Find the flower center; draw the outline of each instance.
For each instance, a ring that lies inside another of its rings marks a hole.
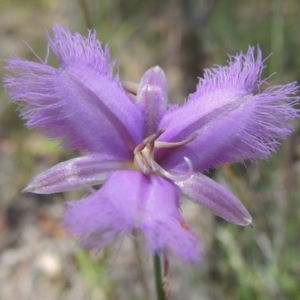
[[[193,167],[191,161],[186,157],[182,157],[186,162],[188,166],[188,172],[185,174],[173,174],[167,171],[160,166],[155,160],[154,156],[154,152],[155,148],[175,148],[186,144],[191,142],[197,137],[198,133],[193,134],[190,138],[179,142],[169,142],[157,141],[158,137],[166,130],[160,129],[155,133],[149,136],[145,139],[135,148],[134,153],[134,162],[135,166],[141,170],[144,174],[157,173],[157,174],[172,180],[175,181],[183,181],[188,179],[193,173]]]

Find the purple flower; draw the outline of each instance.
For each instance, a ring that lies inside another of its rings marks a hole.
[[[112,72],[113,65],[110,61],[108,49],[102,48],[93,30],[86,38],[55,25],[54,38],[48,37],[48,42],[59,62],[59,68],[54,68],[44,63],[29,62],[19,58],[8,59],[6,68],[16,74],[5,78],[5,86],[13,101],[21,104],[23,117],[28,127],[42,130],[44,134],[54,139],[62,139],[63,146],[80,150],[83,156],[59,164],[34,178],[23,191],[46,194],[78,189],[86,189],[92,192],[82,200],[67,203],[64,215],[64,223],[70,233],[78,236],[83,246],[102,249],[121,233],[129,236],[133,229],[138,229],[145,237],[147,249],[153,253],[170,252],[185,262],[197,261],[201,256],[201,247],[196,236],[185,222],[180,212],[180,195],[185,195],[194,202],[202,205],[229,222],[242,226],[251,224],[251,216],[239,200],[226,189],[201,173],[222,163],[240,162],[246,159],[253,161],[266,158],[278,147],[279,141],[291,133],[292,128],[289,121],[300,114],[294,107],[299,98],[295,96],[297,89],[296,83],[272,87],[260,92],[261,84],[265,82],[260,79],[263,65],[260,49],[249,48],[246,54],[241,53],[229,59],[228,66],[205,70],[204,78],[200,80],[196,90],[181,107],[168,104],[167,85],[163,70],[157,66],[147,71],[141,80],[136,97],[128,92]],[[90,186],[104,185],[95,192]]]

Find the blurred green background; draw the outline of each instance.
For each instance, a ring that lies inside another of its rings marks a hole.
[[[121,79],[139,82],[142,75],[150,66],[159,65],[165,70],[168,80],[170,101],[180,103],[194,90],[199,76],[203,75],[203,68],[226,63],[229,54],[245,51],[249,45],[259,45],[267,59],[264,78],[274,74],[269,80],[274,85],[300,80],[300,0],[233,0],[229,1],[197,0],[142,1],[134,0],[63,0],[0,0],[0,72],[3,77],[3,61],[4,57],[19,56],[38,61],[24,40],[42,60],[46,55],[45,29],[50,30],[55,22],[86,35],[88,28],[95,28],[99,39],[110,46],[112,58],[116,60]],[[35,131],[27,131],[19,117],[15,105],[8,104],[9,96],[1,88],[0,117],[0,299],[35,299],[39,300],[68,299],[155,299],[151,259],[143,250],[143,246],[128,240],[118,240],[103,252],[87,251],[78,248],[75,241],[66,235],[60,224],[64,200],[81,197],[79,193],[58,194],[47,196],[20,193],[31,177],[61,161],[76,156],[77,152],[67,151],[57,146],[58,142],[50,141]],[[171,258],[169,285],[171,290],[171,299],[202,299],[206,300],[233,299],[300,299],[300,249],[300,121],[295,120],[295,133],[284,142],[279,152],[268,160],[255,164],[223,166],[211,174],[216,180],[229,188],[241,199],[252,215],[254,228],[241,228],[225,222],[185,200],[182,209],[185,217],[202,239],[205,251],[203,262],[193,266],[186,266]],[[55,59],[51,56],[48,61],[55,66]]]

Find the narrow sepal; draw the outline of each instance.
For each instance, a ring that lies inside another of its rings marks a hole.
[[[176,184],[181,188],[181,192],[195,203],[199,204],[208,209],[225,220],[234,224],[244,226],[251,225],[252,220],[251,216],[240,200],[225,188],[214,181],[208,177],[204,175],[199,173],[200,174],[195,174],[185,181],[179,182]]]
[[[73,190],[87,189],[92,186],[103,183],[106,179],[109,172],[120,169],[125,169],[129,168],[129,163],[122,161],[117,161],[106,158],[100,155],[92,155],[73,159],[60,163],[33,178],[22,192],[29,192],[41,194],[48,194]]]
[[[165,112],[167,108],[168,101],[167,88],[167,83],[165,75],[163,70],[158,66],[149,69],[142,78],[139,88],[137,96],[137,103],[141,110],[143,114],[145,122],[144,136],[148,136],[156,132],[158,129],[157,127],[160,120]]]

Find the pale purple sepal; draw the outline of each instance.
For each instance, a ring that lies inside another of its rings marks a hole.
[[[252,217],[237,197],[235,196],[225,188],[203,174],[199,173],[191,176],[188,180],[176,183],[181,188],[181,192],[194,202],[201,205],[227,221],[239,225],[244,226],[251,225]]]
[[[78,34],[72,34],[66,29],[54,26],[54,39],[49,39],[50,46],[58,58],[61,65],[58,70],[41,63],[34,63],[17,58],[13,58],[6,61],[6,68],[15,73],[15,77],[9,75],[5,80],[5,87],[11,95],[12,101],[22,103],[22,115],[27,121],[27,126],[40,129],[47,135],[53,138],[62,138],[62,144],[67,147],[76,148],[86,153],[99,153],[126,159],[132,158],[132,151],[142,137],[142,133],[140,129],[143,125],[142,115],[137,107],[131,100],[121,86],[119,80],[113,77],[112,66],[107,48],[103,50],[94,32],[90,31],[88,38],[84,38]]]
[[[102,184],[106,179],[109,172],[122,169],[128,169],[128,162],[112,160],[99,155],[92,155],[73,159],[60,163],[33,178],[22,192],[29,192],[41,194],[48,194],[73,190],[86,189],[94,185]]]
[[[167,112],[158,127],[168,129],[161,135],[160,139],[169,142],[182,141],[197,132],[198,136],[194,141],[176,151],[169,151],[159,150],[157,157],[162,160],[163,168],[182,170],[186,167],[182,158],[186,155],[192,162],[195,170],[203,171],[222,163],[238,161],[249,159],[253,161],[267,157],[278,148],[278,141],[290,134],[292,127],[288,121],[298,116],[299,112],[294,106],[300,100],[295,95],[298,88],[295,83],[270,88],[260,93],[256,91],[262,83],[260,76],[263,66],[260,49],[257,49],[257,58],[255,58],[255,49],[250,47],[247,54],[240,54],[230,59],[228,67],[217,67],[205,71],[204,79],[200,79],[197,91],[189,97],[188,101],[182,106]]]
[[[167,108],[168,101],[167,88],[167,83],[164,71],[158,66],[149,69],[143,76],[139,88],[137,96],[137,102],[143,114],[145,123],[144,136],[146,137],[157,132],[158,128],[157,129],[158,124],[161,119]]]
[[[134,228],[141,230],[146,239],[146,247],[151,253],[155,253],[163,251],[168,251],[172,253],[183,261],[188,262],[199,260],[200,256],[200,248],[199,243],[196,237],[190,230],[184,221],[179,211],[178,188],[172,183],[158,176],[152,175],[146,176],[138,171],[118,171],[112,173],[102,188],[83,200],[68,202],[66,208],[64,216],[65,220],[64,225],[69,229],[70,233],[75,234],[79,236],[82,244],[87,247],[95,247],[101,249],[112,240],[114,236],[121,232],[129,235]]]

